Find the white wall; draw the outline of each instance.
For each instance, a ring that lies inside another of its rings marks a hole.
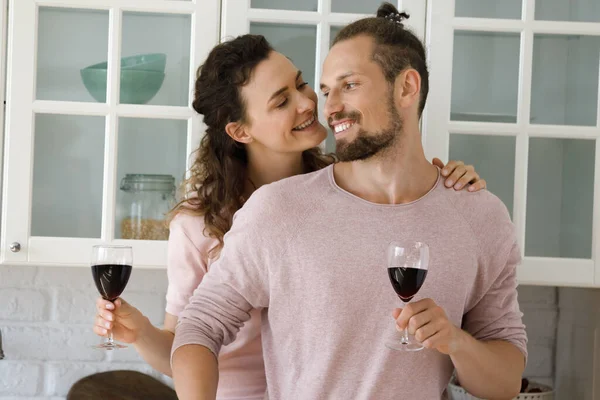
[[[556,399],[573,399],[596,400],[598,396],[597,389],[593,398],[593,386],[594,374],[597,379],[600,374],[598,361],[600,352],[600,290],[585,290],[570,288],[564,288],[559,291],[558,306],[559,317],[556,331],[557,339],[555,355],[555,377],[557,394]]]
[[[17,399],[63,399],[72,385],[80,378],[101,371],[121,369],[135,370],[149,374],[171,385],[170,379],[152,370],[137,354],[133,348],[110,352],[93,349],[89,346],[99,343],[102,339],[93,334],[91,329],[95,313],[95,300],[98,295],[89,268],[12,267],[1,266],[0,273],[0,323],[5,359],[0,361],[0,400]],[[154,324],[159,325],[163,323],[167,280],[165,270],[134,270],[123,297],[139,308]]]
[[[533,381],[553,386],[554,382],[554,375],[556,362],[555,353],[557,335],[558,305],[559,289],[552,287],[523,286],[519,288],[519,301],[528,337],[528,362],[524,375]]]

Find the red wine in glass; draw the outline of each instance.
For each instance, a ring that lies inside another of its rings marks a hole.
[[[100,264],[98,265],[92,265],[92,274],[97,288],[102,297],[106,300],[113,302],[121,295],[127,284],[131,273],[132,265],[107,264]]]
[[[388,269],[388,275],[395,291],[398,296],[403,302],[408,303],[417,293],[423,284],[427,275],[427,270],[420,269],[416,268],[392,267]]]
[[[398,296],[405,304],[411,301],[418,292],[424,283],[428,272],[429,256],[429,248],[425,243],[419,242],[392,242],[388,247],[388,276],[394,290]],[[386,346],[391,349],[407,351],[417,351],[423,349],[423,345],[412,338],[408,333],[408,328],[404,329],[400,338],[394,337],[390,339],[386,342]]]
[[[91,264],[92,275],[97,289],[101,296],[106,300],[113,302],[119,297],[124,290],[129,280],[131,274],[133,259],[131,246],[101,245],[93,246]],[[127,346],[114,342],[113,339],[112,331],[109,331],[108,340],[103,343],[92,347],[108,350],[126,348]]]

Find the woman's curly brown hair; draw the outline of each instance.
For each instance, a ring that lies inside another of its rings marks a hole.
[[[195,159],[183,184],[184,197],[170,212],[170,219],[183,212],[204,217],[206,235],[217,239],[220,243],[210,251],[212,257],[222,248],[224,234],[230,229],[234,213],[242,207],[247,171],[248,158],[245,147],[231,138],[225,131],[226,124],[236,121],[246,122],[246,106],[241,94],[241,88],[249,82],[252,72],[260,62],[266,60],[273,49],[264,36],[247,34],[217,45],[209,54],[203,65],[198,69],[194,95],[193,108],[204,117],[204,123],[207,129],[195,154]],[[322,154],[319,148],[313,148],[303,152],[304,167],[307,172],[319,170],[335,161],[334,157]]]

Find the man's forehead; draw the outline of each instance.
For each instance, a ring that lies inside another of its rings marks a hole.
[[[370,52],[359,49],[353,48],[350,46],[345,48],[343,47],[333,48],[327,56],[323,65],[323,72],[322,74],[323,80],[332,81],[338,80],[348,76],[352,73],[352,75],[365,73],[369,69],[367,64],[372,61]]]
[[[375,45],[373,38],[364,35],[360,35],[352,38],[342,40],[338,42],[330,48],[330,52],[341,52],[351,54],[355,56],[363,56],[366,54],[371,54],[374,43]]]
[[[372,44],[369,38],[361,37],[351,39],[347,39],[335,44],[330,50],[325,60],[325,64],[334,64],[346,62],[353,62],[357,63],[370,61],[372,53]]]

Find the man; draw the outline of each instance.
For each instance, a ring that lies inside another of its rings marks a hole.
[[[326,98],[325,113],[335,134],[339,163],[321,171],[287,179],[258,189],[236,217],[218,261],[203,281],[180,319],[173,348],[172,365],[177,393],[181,399],[214,399],[217,380],[216,357],[221,345],[231,342],[253,308],[263,309],[263,342],[269,399],[434,399],[442,397],[454,367],[462,386],[476,396],[492,399],[513,397],[518,393],[526,355],[526,337],[517,301],[515,269],[521,258],[513,227],[504,205],[489,192],[474,194],[444,190],[438,169],[425,160],[418,124],[429,88],[423,44],[402,26],[403,15],[387,2],[377,11],[380,17],[363,19],[344,28],[337,37],[323,67],[321,89]],[[389,241],[418,240],[430,246],[430,265],[426,281],[414,301],[401,310],[387,277],[386,250]],[[428,349],[415,353],[390,350],[383,345],[394,327],[407,329]]]

